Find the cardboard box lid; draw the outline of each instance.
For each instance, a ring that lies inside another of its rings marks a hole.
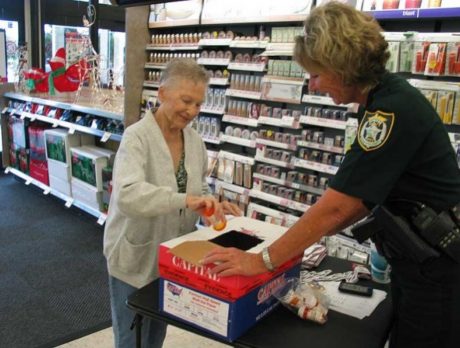
[[[179,257],[196,265],[199,265],[199,261],[211,250],[219,245],[209,241],[228,232],[234,230],[256,237],[262,240],[260,243],[245,251],[256,253],[261,252],[263,248],[268,246],[285,232],[288,228],[245,217],[235,217],[227,222],[227,226],[224,230],[217,232],[211,227],[207,227],[160,244],[168,248],[170,252]]]

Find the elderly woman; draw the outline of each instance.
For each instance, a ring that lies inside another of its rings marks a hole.
[[[221,219],[224,212],[240,216],[240,210],[234,205],[226,202],[221,205],[210,195],[206,183],[207,161],[207,152],[199,134],[188,125],[198,114],[205,97],[208,80],[207,72],[193,60],[185,59],[175,59],[168,64],[162,75],[158,95],[161,104],[154,113],[147,112],[144,118],[126,129],[116,156],[113,179],[113,189],[104,237],[104,254],[107,259],[111,300],[113,329],[115,338],[115,346],[130,348],[135,347],[135,336],[130,327],[134,315],[125,305],[126,298],[138,288],[145,286],[157,277],[157,250],[160,243],[195,230],[200,211],[213,207]],[[166,333],[166,324],[148,320],[143,323],[143,341],[150,347],[161,347]]]
[[[338,2],[330,2],[312,10],[304,25],[305,35],[297,38],[294,53],[295,59],[310,75],[308,88],[312,92],[326,93],[337,103],[360,103],[358,116],[360,121],[357,137],[326,192],[284,235],[258,255],[230,248],[218,248],[206,256],[204,264],[219,262],[212,270],[223,277],[238,274],[253,275],[272,270],[327,235],[335,234],[375,210],[378,230],[376,237],[387,256],[392,267],[392,294],[395,317],[390,339],[390,347],[455,347],[460,343],[460,238],[455,236],[447,247],[435,241],[445,238],[458,227],[458,221],[452,211],[460,201],[460,173],[454,152],[445,129],[437,113],[421,93],[402,78],[384,70],[389,54],[378,23],[368,15]],[[416,245],[405,239],[398,238],[399,231],[389,228],[394,218],[406,221],[413,238],[417,238],[425,247],[414,254]],[[435,220],[418,220],[418,230],[410,219],[429,211],[443,224],[430,223]],[[424,226],[429,222],[430,234]]]

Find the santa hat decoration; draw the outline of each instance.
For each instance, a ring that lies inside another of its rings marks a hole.
[[[50,66],[52,70],[55,70],[62,67],[65,67],[66,61],[66,53],[64,48],[59,48],[56,52],[55,54],[49,61]]]

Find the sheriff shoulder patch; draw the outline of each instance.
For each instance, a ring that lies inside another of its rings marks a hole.
[[[388,139],[393,126],[395,117],[394,113],[386,113],[379,110],[375,112],[366,111],[362,121],[359,126],[358,133],[358,142],[365,151],[370,151],[375,150],[383,146]]]

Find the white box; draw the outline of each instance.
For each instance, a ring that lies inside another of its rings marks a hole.
[[[58,178],[61,180],[66,181],[70,184],[71,177],[71,173],[70,164],[68,164],[58,161],[50,159],[47,160],[48,166],[48,171],[50,176],[55,176],[53,177]]]
[[[89,145],[94,144],[94,138],[92,135],[76,133],[72,134],[68,133],[68,129],[57,128],[55,129],[47,129],[44,131],[45,143],[46,158],[61,162],[70,165],[70,155],[71,157],[70,148],[73,147],[78,147],[82,145]]]
[[[97,190],[95,187],[75,178],[72,178],[71,183],[72,193],[75,200],[80,202],[96,210],[101,211],[102,205],[102,192]]]
[[[94,186],[99,191],[103,191],[102,169],[107,166],[108,158],[100,153],[89,148],[83,147],[79,147],[77,148],[71,148],[72,162],[71,168],[72,178],[76,178],[87,183],[88,184]]]
[[[52,189],[57,191],[69,197],[72,197],[72,190],[71,186],[70,181],[63,180],[62,178],[54,176],[49,173],[49,184],[51,188]]]

